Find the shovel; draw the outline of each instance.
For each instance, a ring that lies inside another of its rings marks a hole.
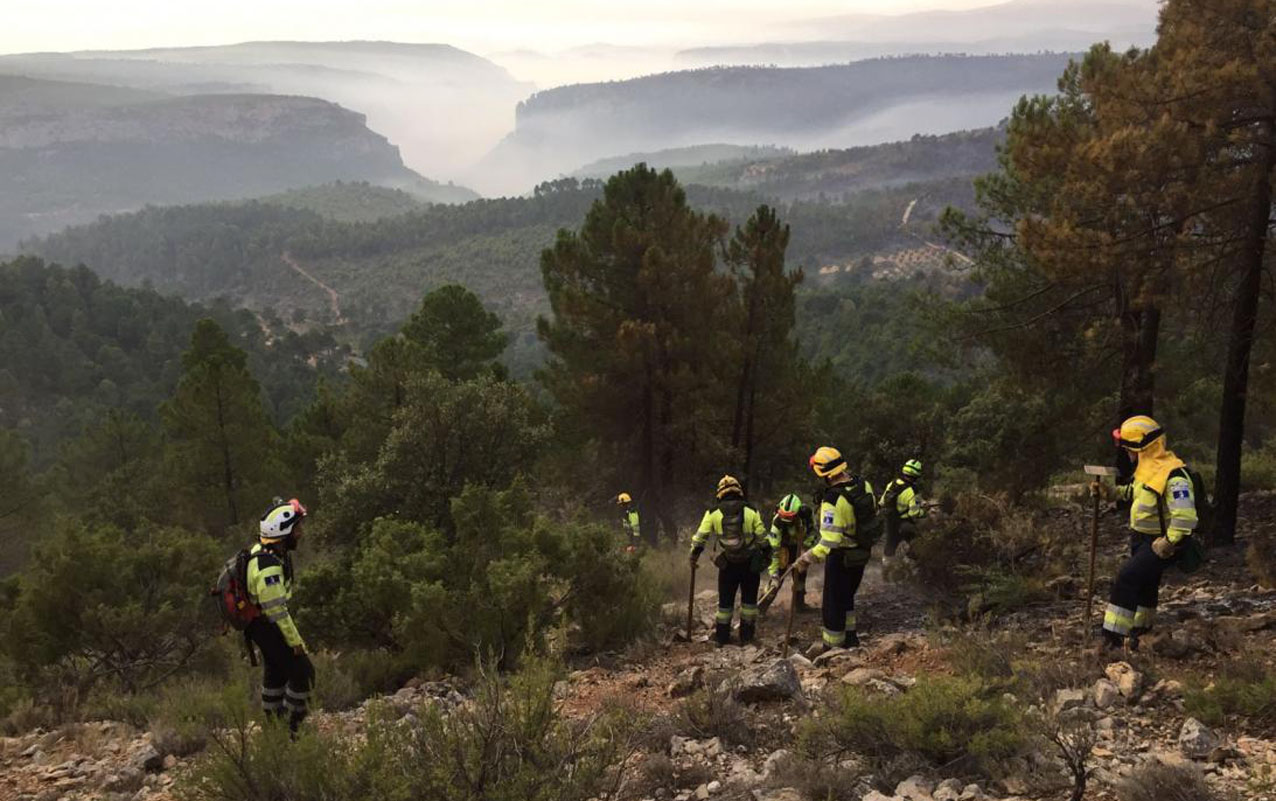
[[[1098,531],[1101,496],[1099,489],[1100,479],[1104,476],[1114,476],[1118,473],[1115,468],[1105,466],[1085,465],[1084,472],[1088,475],[1095,477],[1091,487],[1093,499],[1093,512],[1089,556],[1089,570],[1082,617],[1082,645],[1089,639],[1092,628],[1094,586],[1096,569]]]

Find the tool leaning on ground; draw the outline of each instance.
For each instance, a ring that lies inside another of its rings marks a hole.
[[[786,630],[783,646],[782,658],[787,659],[789,655],[789,648],[791,643],[796,609],[798,604],[799,594],[796,582],[791,585],[791,599],[787,617]]]
[[[1082,647],[1090,638],[1092,628],[1094,587],[1096,570],[1098,531],[1101,500],[1101,477],[1106,476],[1117,476],[1116,468],[1104,466],[1086,465],[1083,471],[1094,478],[1089,487],[1093,500],[1093,511],[1090,544],[1088,578],[1082,617]]]
[[[686,631],[686,638],[689,643],[692,639],[695,593],[697,565],[693,560],[690,570],[690,575],[688,605]]]

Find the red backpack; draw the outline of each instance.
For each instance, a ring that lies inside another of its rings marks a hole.
[[[249,563],[256,555],[246,548],[241,550],[226,562],[210,594],[214,600],[224,624],[228,627],[238,630],[245,630],[250,623],[261,615],[260,608],[248,597],[247,576]]]

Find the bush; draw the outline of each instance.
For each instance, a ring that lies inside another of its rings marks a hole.
[[[1276,588],[1276,533],[1267,528],[1252,532],[1246,554],[1246,562],[1249,569],[1259,584],[1267,588]]]
[[[111,526],[94,526],[65,521],[54,535],[39,545],[13,600],[3,647],[23,680],[47,703],[52,703],[67,717],[98,683],[106,682],[129,694],[154,688],[170,678],[189,670],[212,650],[213,607],[205,601],[204,589],[210,584],[223,557],[217,544],[208,537],[178,529],[151,529],[127,531]]]
[[[212,747],[184,792],[191,801],[255,801],[264,797],[297,801],[376,797],[385,801],[408,801],[424,797],[436,801],[555,801],[578,801],[614,793],[633,754],[638,721],[607,713],[587,721],[566,721],[556,710],[552,691],[559,670],[545,661],[529,660],[523,672],[507,680],[487,668],[480,670],[480,684],[473,704],[443,714],[432,706],[423,707],[413,722],[374,717],[363,741],[308,731],[290,746],[286,728],[273,725],[254,731],[245,707],[231,704],[230,727],[212,734]]]
[[[717,737],[724,743],[731,745],[752,745],[752,730],[742,705],[731,697],[730,693],[702,688],[686,698],[680,708],[680,730],[684,735],[697,739]]]
[[[472,664],[475,654],[495,655],[502,668],[513,668],[520,653],[542,651],[548,630],[566,623],[572,630],[579,646],[595,651],[622,645],[651,628],[659,608],[653,590],[644,584],[638,562],[623,553],[616,537],[602,526],[573,523],[556,525],[534,515],[526,487],[521,482],[506,491],[495,492],[471,487],[451,504],[455,531],[450,535],[418,523],[395,518],[378,518],[352,558],[331,562],[302,575],[297,597],[304,632],[337,650],[380,650],[388,654],[384,678],[402,678],[426,669],[463,670]]]
[[[900,758],[917,757],[932,765],[990,773],[1000,761],[1017,754],[1025,744],[1022,713],[998,692],[972,677],[935,677],[920,681],[902,696],[889,698],[854,687],[844,689],[828,716],[807,719],[800,727],[800,744],[809,756],[819,756],[848,750],[867,757],[876,769]]]
[[[1120,801],[1214,801],[1218,796],[1205,781],[1199,769],[1191,765],[1168,765],[1157,762],[1149,762],[1142,766],[1117,786],[1117,793]]]
[[[1242,720],[1250,727],[1262,732],[1276,732],[1276,678],[1259,658],[1237,660],[1224,666],[1219,677],[1205,688],[1190,688],[1185,697],[1185,712],[1209,725],[1217,726],[1237,719]]]

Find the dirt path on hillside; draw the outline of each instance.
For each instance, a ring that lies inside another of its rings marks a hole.
[[[283,252],[279,258],[292,270],[321,289],[328,295],[330,310],[337,325],[345,324],[347,320],[342,313],[340,305],[340,296],[338,292],[310,273],[287,252]]]

